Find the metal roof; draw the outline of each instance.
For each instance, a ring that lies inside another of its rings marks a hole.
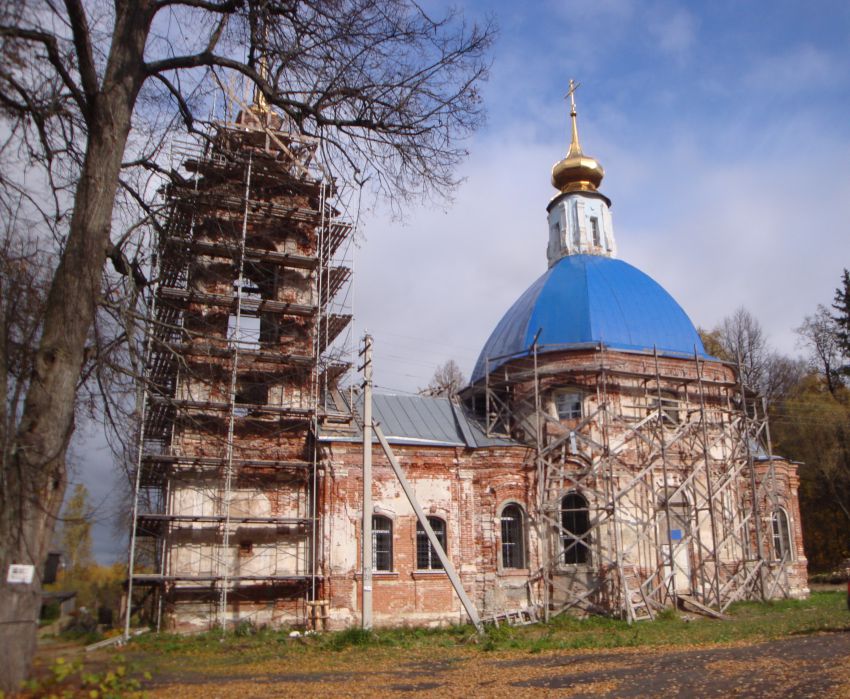
[[[514,440],[498,437],[487,437],[481,426],[466,409],[446,398],[414,395],[402,395],[375,392],[373,396],[373,417],[380,425],[388,441],[397,444],[470,448],[518,445]],[[362,441],[362,432],[358,427],[355,432],[342,435],[322,434],[321,441]],[[355,399],[354,409],[362,419],[363,398],[361,393]]]
[[[539,330],[538,347],[541,352],[597,345],[624,350],[652,351],[654,347],[662,355],[694,356],[694,350],[703,357],[707,356],[697,331],[682,307],[653,279],[633,266],[620,260],[596,255],[571,255],[561,259],[527,289],[506,313],[484,346],[472,375],[473,384],[484,377],[486,358],[490,358],[490,370],[508,361],[510,356],[526,353]]]

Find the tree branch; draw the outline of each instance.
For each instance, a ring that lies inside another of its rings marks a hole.
[[[77,56],[78,69],[83,90],[86,100],[86,113],[89,111],[98,91],[98,81],[90,39],[90,32],[85,11],[80,0],[65,0],[66,7],[72,30]]]
[[[85,115],[88,110],[87,98],[80,90],[73,78],[64,65],[59,52],[56,37],[49,33],[23,28],[0,25],[0,36],[6,36],[41,43],[46,49],[48,59],[60,77],[63,83],[71,93],[79,108]]]
[[[216,13],[229,13],[233,12],[244,4],[244,0],[228,0],[224,2],[212,2],[208,0],[162,0],[154,6],[155,11],[172,6],[179,6],[195,8],[210,11]]]

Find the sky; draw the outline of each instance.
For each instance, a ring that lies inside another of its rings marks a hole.
[[[593,2],[466,3],[461,7],[470,20],[492,14],[500,28],[489,81],[483,91],[489,122],[468,144],[470,154],[460,173],[466,178],[449,207],[409,207],[402,223],[380,215],[366,216],[355,264],[355,336],[374,335],[376,383],[388,389],[412,391],[427,384],[436,366],[453,357],[468,376],[482,346],[509,305],[546,269],[546,204],[555,192],[550,183],[551,166],[566,154],[569,136],[565,95],[570,77],[582,84],[576,93],[582,149],[602,162],[607,174],[600,188],[611,200],[618,256],[652,276],[676,298],[697,325],[710,329],[742,304],[758,318],[777,351],[799,354],[794,330],[819,303],[830,304],[843,267],[850,266],[850,118],[850,6],[845,2],[722,2],[700,3],[597,0]]]
[[[374,382],[380,390],[412,392],[427,385],[437,366],[453,358],[468,377],[481,348],[505,311],[546,268],[546,205],[555,191],[549,182],[551,166],[565,155],[569,138],[566,93],[571,77],[581,84],[576,94],[582,149],[603,163],[606,175],[600,190],[610,198],[619,257],[651,275],[680,303],[696,325],[710,329],[742,305],[760,320],[773,347],[786,354],[799,355],[794,329],[821,303],[829,305],[843,269],[850,261],[850,3],[827,1],[675,2],[648,0],[598,0],[579,2],[469,2],[454,3],[470,21],[492,17],[499,27],[489,80],[482,88],[488,123],[467,143],[469,156],[458,173],[465,179],[449,203],[407,206],[401,221],[378,207],[362,211],[354,268],[352,345],[367,331],[374,337]],[[102,563],[122,559],[126,545],[107,508],[115,471],[106,448],[98,448],[90,430],[76,478],[85,481],[98,508],[94,530],[95,554]],[[436,13],[448,5],[435,0],[424,5]]]

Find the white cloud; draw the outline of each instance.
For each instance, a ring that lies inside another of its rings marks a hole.
[[[696,22],[693,16],[681,7],[668,12],[664,9],[659,9],[652,13],[653,17],[648,27],[650,35],[663,53],[682,59],[692,49],[696,36]]]
[[[824,50],[808,44],[794,47],[789,47],[787,51],[779,54],[757,57],[742,77],[742,86],[760,93],[771,93],[794,95],[827,88],[831,85],[842,82],[842,75],[847,69],[847,64],[840,65]]]

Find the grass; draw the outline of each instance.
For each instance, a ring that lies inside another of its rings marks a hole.
[[[495,662],[540,653],[577,650],[591,651],[589,658],[602,657],[591,652],[597,649],[647,648],[668,649],[725,644],[749,645],[759,641],[827,631],[850,631],[850,616],[844,591],[814,591],[808,600],[787,600],[764,603],[744,602],[732,605],[725,621],[665,611],[653,621],[633,624],[599,617],[580,619],[564,614],[546,623],[523,627],[488,627],[481,636],[469,625],[436,629],[402,628],[367,631],[358,628],[332,633],[290,636],[289,630],[261,629],[247,623],[225,635],[218,631],[188,636],[169,634],[147,634],[136,638],[120,652],[108,649],[85,655],[81,645],[62,644],[59,652],[50,644],[43,645],[37,682],[23,696],[40,696],[51,693],[60,696],[132,696],[140,684],[168,693],[173,686],[190,687],[182,696],[193,696],[191,688],[196,687],[199,697],[217,682],[264,682],[305,683],[305,696],[340,689],[338,683],[356,674],[374,676],[416,666],[427,672],[436,666],[458,667],[458,678],[473,670],[492,674]]]
[[[353,628],[339,632],[291,638],[286,631],[262,629],[240,636],[215,632],[190,636],[164,634],[143,636],[132,642],[128,652],[152,665],[155,672],[177,673],[188,667],[193,671],[212,674],[225,673],[252,665],[278,661],[303,672],[316,670],[330,672],[368,651],[370,658],[392,662],[393,658],[404,659],[441,650],[441,657],[479,652],[508,651],[534,653],[557,650],[709,645],[745,641],[749,642],[826,631],[850,630],[850,617],[844,592],[814,592],[808,600],[787,600],[764,603],[738,602],[728,610],[729,619],[723,621],[669,612],[662,613],[656,620],[629,625],[623,621],[596,617],[581,619],[563,615],[546,624],[523,627],[488,627],[483,636],[478,636],[470,625],[438,629],[404,628],[369,631]]]

